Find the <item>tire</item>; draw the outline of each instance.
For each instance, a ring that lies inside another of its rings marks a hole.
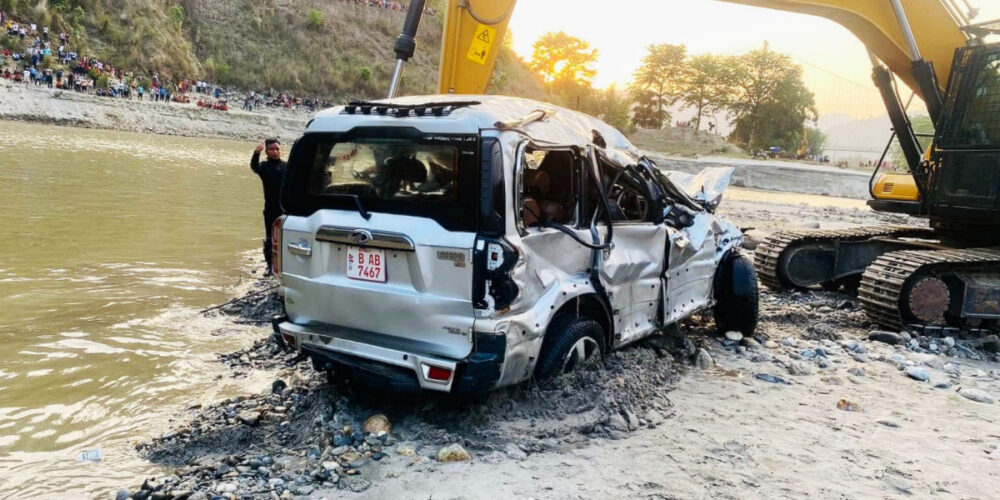
[[[597,344],[588,349],[588,355],[599,357],[603,351],[603,330],[599,323],[589,318],[581,317],[563,316],[555,319],[550,325],[545,337],[534,372],[537,381],[546,382],[555,378],[578,367],[581,362],[577,362],[572,366],[567,366],[567,359],[578,342]]]
[[[739,331],[746,337],[752,336],[757,327],[759,312],[758,298],[759,294],[757,277],[752,263],[740,253],[733,251],[724,257],[716,271],[714,283],[714,294],[716,301],[713,312],[717,330],[720,335],[724,334],[729,331]]]

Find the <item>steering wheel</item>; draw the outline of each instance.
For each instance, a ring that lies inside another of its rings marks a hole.
[[[617,184],[611,188],[609,195],[609,199],[613,200],[621,209],[622,211],[629,220],[644,220],[647,213],[647,203],[645,199],[634,192],[623,188],[623,187]]]

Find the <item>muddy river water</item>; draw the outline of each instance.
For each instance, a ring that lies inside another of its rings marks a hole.
[[[262,231],[260,183],[247,166],[252,144],[0,122],[0,228],[0,353],[0,497],[86,495],[132,484],[150,465],[135,458],[134,443],[165,428],[165,419],[192,404],[234,393],[240,388],[227,386],[212,353],[246,343],[246,337],[216,320],[200,318],[196,311],[227,299],[226,290],[238,282],[246,266],[241,255],[259,248]],[[100,461],[80,460],[80,453],[100,451]]]
[[[252,144],[48,126],[0,121],[0,228],[0,438],[0,498],[108,496],[122,486],[134,486],[143,475],[158,473],[155,466],[136,457],[135,444],[163,432],[186,407],[235,395],[267,383],[266,377],[235,380],[216,360],[215,353],[235,350],[267,332],[263,329],[200,316],[199,310],[228,299],[233,287],[246,278],[248,256],[257,258],[262,230],[260,185],[247,166]],[[728,194],[733,200],[825,205],[838,200],[732,189]],[[852,208],[861,202],[839,200]]]

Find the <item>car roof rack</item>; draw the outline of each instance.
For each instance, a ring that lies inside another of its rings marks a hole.
[[[434,116],[438,117],[450,115],[455,109],[481,104],[481,101],[456,101],[436,102],[408,105],[368,101],[350,101],[342,110],[341,114],[356,114],[390,116],[401,118],[414,116],[415,117]]]

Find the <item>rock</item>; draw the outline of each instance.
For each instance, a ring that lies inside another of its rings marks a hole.
[[[836,307],[837,310],[850,310],[856,308],[855,302],[848,300],[842,300]]]
[[[867,354],[854,352],[855,353],[851,353],[851,358],[860,363],[866,363],[870,362],[870,358]]]
[[[738,342],[742,340],[743,336],[741,332],[737,331],[727,331],[725,334],[726,339],[731,341]]]
[[[221,478],[225,475],[232,471],[232,467],[225,463],[223,463],[215,470],[214,475],[217,478]]]
[[[994,353],[1000,352],[1000,338],[996,335],[988,335],[977,339],[973,339],[968,342],[969,347],[978,348]]]
[[[786,346],[792,347],[796,347],[797,345],[797,341],[795,338],[791,337],[786,337],[788,338],[783,339],[781,343]]]
[[[768,348],[769,349],[774,349],[779,347],[778,343],[772,340],[768,340],[764,342],[764,347]]]
[[[821,338],[825,338],[833,340],[837,339],[838,335],[835,330],[832,326],[826,323],[821,322],[811,326],[809,329],[816,337]]]
[[[362,427],[363,431],[377,436],[384,432],[386,434],[391,433],[392,427],[391,423],[388,418],[388,417],[383,414],[376,414],[369,417],[364,423]]]
[[[344,445],[343,446],[339,446],[330,450],[329,455],[332,456],[339,456],[344,454],[350,451],[350,446]]]
[[[748,250],[754,250],[767,239],[768,235],[766,232],[758,229],[751,229],[744,233],[742,247]]]
[[[945,380],[941,380],[943,381],[938,381],[933,384],[933,387],[937,389],[945,389],[943,390],[949,389],[953,386],[952,385],[951,383]]]
[[[630,410],[625,410],[625,417],[628,427],[629,432],[637,430],[639,427],[639,420],[635,413]]]
[[[280,379],[276,379],[272,384],[272,394],[280,394],[288,387],[286,383]]]
[[[171,439],[175,438],[178,434],[173,430],[168,430],[161,435],[161,440],[165,441]]]
[[[396,448],[396,454],[407,457],[413,457],[417,456],[417,451],[413,446],[405,445],[401,445]]]
[[[214,486],[213,490],[218,493],[235,493],[238,489],[238,484],[229,482],[222,482]]]
[[[284,479],[280,478],[272,478],[268,480],[268,485],[270,489],[274,489],[281,488],[285,487],[285,483]]]
[[[187,499],[188,500],[209,500],[209,498],[208,494],[203,491],[197,491],[190,495]]]
[[[816,351],[812,349],[806,349],[801,352],[801,356],[804,358],[809,359],[815,358],[817,355]]]
[[[913,379],[923,382],[929,380],[930,376],[930,372],[925,368],[917,366],[907,366],[904,371],[906,375]]]
[[[868,338],[870,340],[884,343],[892,345],[900,344],[901,340],[899,334],[893,332],[883,331],[873,331],[869,333]]]
[[[368,489],[371,485],[371,483],[365,479],[357,478],[349,483],[348,487],[352,492],[356,493],[360,493]]]
[[[787,365],[787,369],[789,373],[794,376],[806,376],[812,374],[812,370],[809,365],[801,361],[793,361]]]
[[[279,497],[279,500],[292,500],[294,499],[294,495],[291,491],[287,490],[284,490]]]
[[[840,399],[837,404],[837,408],[844,411],[857,412],[861,411],[860,405],[854,402],[844,399]]]
[[[237,416],[238,421],[247,425],[256,425],[259,421],[261,417],[261,412],[257,411],[241,411]]]
[[[994,397],[985,391],[978,389],[972,388],[970,389],[961,389],[959,392],[962,396],[973,401],[987,404],[991,404],[995,401]]]
[[[696,356],[695,363],[698,368],[702,370],[706,370],[711,369],[714,365],[714,361],[711,355],[707,350],[703,348],[699,348]]]
[[[821,379],[821,380],[827,384],[832,385],[843,385],[844,381],[840,378],[835,376],[831,376],[829,377],[825,377]]]
[[[353,441],[353,439],[349,437],[342,433],[338,433],[334,435],[333,442],[333,446],[338,447],[349,446]]]
[[[822,369],[826,369],[830,367],[832,364],[830,360],[828,358],[824,357],[817,357],[815,361],[816,361],[817,366]]]
[[[621,414],[615,413],[609,417],[608,425],[613,429],[623,432],[628,432],[628,424],[626,420]]]
[[[951,348],[955,346],[955,339],[952,337],[946,337],[942,339],[942,344],[948,348]]]
[[[128,490],[120,490],[116,493],[115,500],[129,500],[129,499],[131,495]]]
[[[527,454],[516,445],[513,443],[509,443],[505,449],[505,454],[511,459],[519,461],[523,460],[527,458]]]
[[[299,495],[307,496],[311,494],[315,488],[311,485],[305,484],[303,485],[297,485],[292,488],[294,494]]]
[[[755,378],[766,382],[782,384],[791,385],[791,382],[777,376],[765,373],[755,373]]]
[[[457,443],[453,443],[440,449],[436,455],[436,460],[439,462],[450,462],[467,461],[471,460],[471,456],[462,446]]]
[[[890,420],[879,420],[878,423],[884,426],[892,428],[899,428],[900,426],[901,425],[897,422]]]

